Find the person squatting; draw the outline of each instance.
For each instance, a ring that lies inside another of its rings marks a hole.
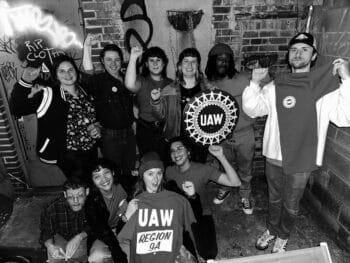
[[[254,204],[251,192],[252,166],[254,151],[254,118],[267,115],[263,141],[263,154],[266,158],[266,176],[268,185],[269,203],[267,226],[255,244],[258,249],[266,249],[273,241],[272,252],[279,253],[285,251],[299,208],[299,203],[312,171],[322,164],[327,129],[330,121],[341,127],[350,126],[350,84],[349,63],[342,58],[313,69],[317,54],[316,40],[311,34],[303,32],[293,37],[288,44],[287,60],[292,73],[282,73],[271,79],[266,68],[257,67],[249,74],[239,72],[235,69],[233,51],[228,45],[221,43],[214,45],[209,53],[204,75],[201,69],[201,55],[196,48],[187,48],[179,54],[174,80],[167,77],[168,59],[163,49],[155,46],[144,51],[139,47],[132,47],[126,71],[123,71],[123,51],[115,44],[105,45],[99,57],[105,71],[95,74],[92,62],[91,47],[98,42],[93,35],[88,34],[83,47],[83,72],[80,72],[73,59],[66,55],[59,56],[53,63],[50,81],[41,79],[41,68],[25,67],[22,77],[14,86],[10,102],[12,113],[18,117],[36,112],[38,120],[37,153],[42,162],[59,166],[68,179],[62,186],[62,193],[45,207],[42,212],[40,242],[47,250],[48,262],[61,262],[72,258],[80,262],[153,262],[213,262],[218,254],[215,226],[208,196],[208,182],[219,184],[219,191],[213,202],[220,205],[229,194],[232,187],[239,187],[242,211],[248,215],[253,214]],[[229,92],[236,100],[241,113],[235,131],[219,144],[206,147],[198,145],[189,139],[184,131],[183,111],[186,105],[198,92],[217,89]],[[103,158],[98,157],[98,146]],[[140,157],[137,161],[137,144]]]

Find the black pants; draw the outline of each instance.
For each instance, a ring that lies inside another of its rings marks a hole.
[[[82,179],[88,183],[90,183],[91,173],[91,167],[97,158],[97,147],[93,147],[92,149],[85,151],[77,151],[67,150],[62,160],[59,161],[57,165],[58,165],[67,178],[74,177],[72,176],[78,177]]]
[[[199,219],[197,219],[197,223],[193,225],[193,228],[192,228],[195,240],[198,253],[202,258],[206,260],[211,259],[215,259],[218,253],[218,249],[217,245],[216,236],[215,224],[212,215],[204,215]]]
[[[163,162],[166,162],[168,154],[166,148],[166,143],[164,138],[162,128],[163,130],[163,124],[156,122],[150,122],[140,119],[137,120],[136,136],[138,148],[141,156],[146,152],[153,151],[157,152]]]

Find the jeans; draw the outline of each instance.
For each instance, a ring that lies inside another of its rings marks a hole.
[[[288,239],[292,230],[294,227],[295,221],[299,211],[299,204],[302,197],[311,172],[306,172],[291,174],[284,174],[282,167],[277,166],[272,164],[267,161],[266,164],[266,175],[268,184],[269,200],[269,211],[267,227],[272,235],[275,235],[283,239]]]
[[[251,194],[251,184],[252,174],[253,160],[255,148],[254,130],[252,129],[247,131],[242,134],[233,134],[232,139],[228,139],[221,143],[225,155],[227,159],[235,169],[241,181],[239,192],[241,198],[250,198]],[[226,191],[230,190],[230,187],[220,186],[221,189]]]
[[[134,133],[130,125],[130,127],[123,129],[118,130],[114,130],[102,128],[101,133],[101,147],[103,157],[104,157],[114,162],[121,170],[123,174],[123,178],[120,178],[124,185],[122,186],[128,187],[132,184],[131,171],[135,169],[136,157],[136,141]]]

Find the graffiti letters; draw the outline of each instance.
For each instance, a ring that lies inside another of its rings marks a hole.
[[[0,52],[3,52],[11,54],[15,54],[16,52],[15,47],[14,49],[13,43],[11,38],[4,37],[3,39],[0,39]]]
[[[5,1],[0,1],[0,24],[4,31],[6,36],[13,36],[17,32],[26,32],[31,30],[47,35],[53,43],[53,45],[64,49],[71,46],[76,46],[80,48],[82,47],[82,43],[77,38],[76,34],[69,29],[65,26],[59,23],[53,16],[44,14],[39,7],[32,5],[28,4],[15,7],[11,8],[9,6]]]
[[[25,45],[28,50],[27,57],[26,55],[26,60],[29,62],[33,62],[39,60],[44,61],[48,59],[49,64],[53,64],[53,59],[58,56],[65,53],[62,51],[47,47],[43,45],[43,40],[41,39],[36,39],[33,41],[25,41]]]
[[[3,77],[7,82],[11,82],[11,80],[16,80],[17,78],[17,67],[16,67],[14,62],[11,62],[10,61],[0,64],[0,68],[1,74]]]
[[[146,22],[148,24],[149,28],[149,34],[148,38],[144,41],[136,30],[132,28],[128,29],[125,34],[125,45],[128,51],[130,52],[131,48],[130,42],[132,36],[136,38],[136,39],[144,49],[146,49],[151,40],[153,33],[153,25],[151,19],[148,17],[146,7],[144,0],[126,0],[122,3],[120,14],[121,12],[121,18],[123,22],[127,22],[137,20],[142,20]],[[132,15],[128,17],[125,17],[127,11],[130,6],[135,6],[135,5],[141,9],[142,13],[143,14],[138,14]]]

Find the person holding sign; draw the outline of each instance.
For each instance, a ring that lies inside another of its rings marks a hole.
[[[205,79],[201,71],[201,56],[197,49],[193,48],[187,48],[180,53],[176,73],[176,80],[161,90],[159,89],[155,89],[151,91],[153,114],[157,117],[158,120],[164,122],[164,126],[163,130],[166,141],[181,135],[184,135],[183,120],[182,113],[186,105],[195,95],[212,87]],[[206,148],[198,144],[192,143],[192,159],[204,163],[206,162],[207,152]]]
[[[232,187],[238,187],[241,183],[239,178],[236,172],[224,155],[222,146],[214,145],[209,146],[209,152],[218,160],[226,172],[221,172],[217,169],[208,165],[190,161],[190,156],[192,153],[188,144],[187,141],[180,137],[175,137],[169,141],[170,149],[170,154],[174,165],[166,168],[166,181],[175,181],[180,189],[185,189],[189,183],[193,183],[195,191],[199,194],[203,212],[201,217],[197,217],[197,224],[195,224],[194,235],[199,255],[206,260],[212,260],[217,256],[218,250],[216,240],[216,233],[214,221],[212,216],[208,198],[208,194],[206,190],[206,186],[209,181]]]
[[[171,191],[165,190],[163,184],[163,178],[164,166],[156,152],[148,152],[142,157],[139,169],[139,179],[136,189],[135,194],[138,201],[138,209],[127,222],[119,234],[118,238],[124,251],[129,254],[129,262],[136,263],[165,263],[196,262],[195,254],[195,250],[190,251],[194,254],[193,256],[183,247],[183,237],[184,231],[191,239],[192,235],[191,225],[195,222],[195,218],[189,202],[183,196]],[[189,195],[194,195],[194,187],[187,187],[186,190]],[[194,249],[193,237],[190,241]]]
[[[266,249],[271,241],[275,240],[271,253],[284,252],[299,210],[299,203],[311,173],[322,165],[323,155],[328,127],[330,120],[340,127],[350,127],[350,77],[348,61],[340,58],[316,68],[315,70],[310,70],[317,57],[316,43],[315,39],[310,33],[302,32],[293,37],[289,42],[287,58],[292,71],[277,77],[274,81],[262,87],[259,85],[269,72],[267,68],[254,69],[252,73],[252,79],[248,87],[243,91],[243,110],[252,118],[267,115],[263,141],[263,153],[266,157],[266,173],[269,195],[269,214],[267,224],[267,228],[257,240],[255,245],[259,249]]]
[[[41,161],[48,164],[57,164],[67,177],[76,176],[83,178],[89,173],[90,165],[97,157],[97,150],[96,143],[100,136],[100,126],[96,119],[96,113],[91,98],[80,85],[79,78],[79,72],[74,60],[70,57],[65,55],[61,55],[54,60],[51,73],[52,79],[52,85],[48,86],[39,85],[40,81],[41,66],[37,68],[26,67],[20,80],[16,83],[12,92],[10,103],[12,113],[17,117],[33,113],[37,114],[38,122],[37,149],[38,155]]]
[[[249,79],[246,74],[240,73],[235,69],[233,53],[232,49],[227,45],[222,43],[218,43],[209,51],[207,65],[205,71],[207,77],[210,82],[219,89],[227,92],[235,98],[238,104],[240,113],[237,124],[234,130],[228,138],[221,144],[228,159],[237,169],[238,174],[242,183],[240,187],[239,193],[241,197],[241,201],[242,209],[245,214],[252,214],[253,208],[251,197],[251,185],[253,161],[255,147],[254,128],[253,130],[254,120],[245,114],[242,109],[242,94],[244,89],[249,83]],[[230,193],[230,188],[221,186],[213,202],[220,205]]]
[[[63,195],[55,199],[46,206],[41,214],[40,233],[40,237],[39,242],[47,248],[49,263],[59,262],[70,259],[87,259],[87,237],[90,232],[86,219],[84,209],[86,198],[89,194],[89,190],[86,183],[75,177],[70,177],[63,185]]]
[[[136,135],[139,152],[141,156],[148,151],[156,151],[165,162],[166,158],[166,144],[162,130],[163,128],[162,122],[158,121],[152,114],[152,108],[150,104],[151,96],[151,91],[154,89],[161,90],[173,81],[167,77],[167,69],[168,59],[165,53],[161,48],[155,46],[147,49],[143,55],[143,50],[139,47],[133,47],[131,50],[130,56],[125,78],[125,87],[136,94],[136,102],[138,110],[137,118]],[[137,76],[136,71],[138,58],[142,55],[141,68],[141,74]]]

